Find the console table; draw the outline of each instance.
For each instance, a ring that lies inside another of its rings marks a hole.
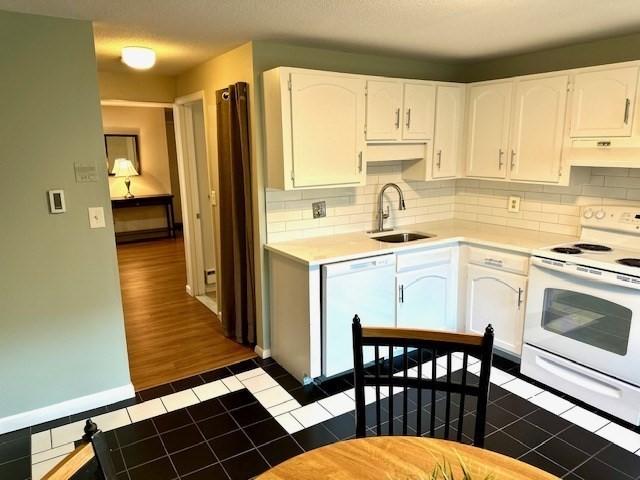
[[[175,238],[176,234],[174,213],[173,206],[173,194],[158,194],[154,195],[143,195],[130,198],[120,197],[111,199],[112,209],[117,209],[156,206],[163,206],[164,208],[167,228],[159,229],[154,229],[120,232],[116,232],[116,239],[117,243],[123,243],[127,241],[134,241],[149,238],[149,234],[154,234],[160,232],[166,232],[166,237],[171,238]]]

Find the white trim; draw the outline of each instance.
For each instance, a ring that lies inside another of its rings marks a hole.
[[[137,107],[160,108],[173,108],[173,103],[151,102],[134,101],[111,99],[105,99],[100,102],[101,106],[108,106],[131,107]]]
[[[194,296],[193,293],[191,286],[187,284],[185,287],[186,293],[190,295],[190,296]]]
[[[176,98],[174,103],[177,105],[183,105],[201,100],[202,100],[204,104],[204,90],[200,90],[190,94]]]
[[[256,345],[254,349],[255,353],[261,358],[263,359],[270,358],[271,356],[271,350],[269,349],[264,349],[258,345]]]
[[[135,393],[133,385],[130,383],[122,386],[80,397],[75,398],[55,404],[6,417],[0,419],[0,434],[9,432],[30,426],[53,420],[111,404],[134,397]]]

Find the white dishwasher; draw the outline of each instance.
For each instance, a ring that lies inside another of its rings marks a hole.
[[[359,316],[363,326],[395,326],[395,254],[385,255],[325,265],[322,266],[322,375],[328,377],[353,369],[352,320],[355,314]],[[366,348],[364,358],[365,362],[373,360],[373,351],[368,352]],[[380,350],[381,355],[387,353]]]

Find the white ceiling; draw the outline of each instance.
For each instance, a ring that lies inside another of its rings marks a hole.
[[[402,54],[409,57],[461,61],[475,60],[640,31],[640,0],[88,0],[0,0],[0,9],[62,17],[93,20],[99,67],[106,70],[123,69],[118,58],[122,46],[135,44],[154,47],[158,52],[158,63],[154,71],[167,74],[175,74],[250,40],[288,41],[308,45],[373,53]]]

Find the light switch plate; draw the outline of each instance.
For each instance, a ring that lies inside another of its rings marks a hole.
[[[103,207],[88,207],[89,214],[90,228],[94,229],[97,228],[105,228],[106,224],[105,223],[104,211]]]
[[[313,218],[315,219],[319,218],[326,217],[326,202],[324,201],[318,201],[320,202],[316,202],[312,203]]]
[[[508,211],[511,212],[515,213],[520,211],[520,203],[521,197],[515,196],[510,196],[508,200]]]

